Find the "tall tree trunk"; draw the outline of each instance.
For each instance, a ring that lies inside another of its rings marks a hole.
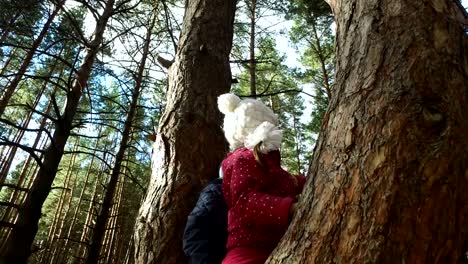
[[[26,71],[30,64],[36,51],[46,35],[54,19],[64,4],[65,0],[60,0],[57,4],[54,10],[45,23],[41,31],[38,36],[33,42],[31,47],[29,51],[27,52],[26,57],[23,61],[18,71],[13,79],[5,89],[5,92],[0,100],[0,116],[2,116],[5,109],[10,99],[13,94]]]
[[[313,38],[315,41],[315,50],[319,60],[323,77],[324,86],[325,88],[328,100],[330,100],[331,96],[331,90],[330,77],[329,71],[326,66],[326,57],[323,50],[322,45],[320,41],[320,37],[317,31],[316,24],[317,26],[317,18],[315,17],[311,19],[311,25],[313,30],[313,34],[314,34]]]
[[[246,1],[251,1],[249,6],[250,16],[250,35],[249,58],[249,63],[250,85],[250,91],[252,98],[256,98],[257,94],[256,83],[256,69],[255,48],[256,34],[255,30],[256,24],[256,16],[257,4],[257,0],[248,0]]]
[[[467,84],[468,80],[468,40],[457,20],[455,6],[451,1],[373,0],[330,0],[337,24],[337,65],[336,82],[312,163],[308,182],[299,204],[299,210],[289,229],[268,263],[461,263],[464,258],[468,233],[468,145],[466,138],[468,132]]]
[[[133,226],[126,224],[126,218],[125,216],[129,213],[124,204],[124,199],[125,187],[129,185],[127,181],[125,176],[122,181],[121,186],[118,203],[118,208],[116,212],[118,214],[115,216],[116,222],[117,227],[118,225],[117,231],[114,238],[115,242],[113,249],[114,252],[111,259],[109,259],[108,263],[114,263],[118,261],[124,264],[124,254],[125,254],[124,250],[129,246],[131,239],[127,238],[132,235],[131,232],[128,232]],[[123,174],[125,175],[127,169],[125,169]],[[127,239],[122,239],[123,236]]]
[[[16,56],[18,49],[19,48],[15,47],[9,52],[7,61],[4,62],[0,71],[0,77],[5,78],[4,75],[5,75],[6,71],[7,70],[9,65],[12,61],[12,59]],[[2,91],[0,91],[0,97],[3,97],[5,92],[2,88]],[[5,80],[5,82],[3,85],[7,86],[9,84],[8,80]],[[10,79],[8,78],[6,78],[6,79]],[[0,43],[2,43],[1,41]]]
[[[39,103],[42,96],[46,89],[51,77],[55,70],[57,63],[55,63],[51,68],[33,102],[31,106],[31,110],[27,113],[26,117],[21,126],[24,129],[20,129],[17,134],[15,139],[15,143],[20,144],[27,129],[34,113],[32,109],[36,109]],[[2,188],[2,185],[7,177],[8,173],[10,169],[14,158],[15,158],[18,146],[12,146],[10,152],[6,158],[6,162],[1,165],[0,170],[0,192]]]
[[[122,201],[123,185],[125,180],[125,176],[118,182],[118,186],[115,195],[116,203],[114,204],[109,217],[110,221],[107,232],[108,236],[106,244],[106,263],[114,263],[117,261],[113,258],[117,252],[116,251],[117,247],[115,246],[116,238],[121,228],[118,223],[120,218],[120,210]],[[122,174],[125,175],[125,170],[124,168]],[[125,240],[119,240],[123,242]]]
[[[25,162],[23,166],[14,191],[10,197],[10,202],[18,205],[22,205],[25,197],[26,197],[32,183],[36,176],[37,172],[38,164],[36,163],[32,163],[33,159],[32,155],[28,155],[28,157]],[[45,116],[49,115],[52,107],[52,103],[49,99],[49,101],[44,112],[45,115],[42,119],[38,129],[38,132],[31,148],[34,149],[43,149],[46,145],[49,137],[42,137],[44,131],[46,130],[51,131],[46,126],[49,119]],[[11,223],[15,223],[17,217],[17,213],[16,209],[8,208],[5,213],[2,220]],[[2,238],[2,242],[0,242],[0,252],[3,252],[3,248],[8,240],[9,235],[11,230],[0,231],[0,238]],[[56,85],[52,93],[53,94],[57,91],[58,87]],[[63,73],[63,69],[61,75]]]
[[[76,152],[79,148],[79,138],[77,138],[75,147],[73,151],[72,156],[70,164],[68,168],[67,175],[69,172],[68,180],[66,182],[62,191],[63,196],[62,207],[59,212],[59,220],[57,223],[56,230],[53,235],[50,245],[50,250],[51,254],[49,258],[50,259],[50,263],[54,263],[57,256],[62,248],[60,243],[65,239],[62,234],[64,227],[66,220],[67,222],[69,212],[72,206],[72,201],[73,195],[77,181],[77,177],[75,173],[78,173],[75,168],[76,159],[78,155]],[[63,213],[64,207],[66,208]]]
[[[69,228],[64,242],[59,245],[60,251],[58,255],[58,263],[66,263],[69,249],[69,241],[72,236],[72,232],[76,230],[74,230],[75,224],[77,220],[85,192],[87,188],[90,178],[92,168],[94,164],[96,152],[98,148],[99,140],[96,140],[96,144],[93,151],[91,160],[88,168],[86,174],[83,186],[79,196],[77,204],[75,208]],[[102,134],[102,126],[100,126],[97,134],[97,138],[100,138]]]
[[[28,174],[26,173],[29,171],[32,158],[30,154],[24,164],[15,186],[10,186],[15,188],[9,199],[9,203],[13,205],[21,206],[21,201],[22,201],[20,193],[27,193],[28,189],[26,186],[22,186]],[[5,155],[6,161],[0,168],[0,191],[2,190],[5,179],[6,179],[17,150],[17,146],[13,146],[10,150],[9,155]],[[55,69],[56,64],[54,64],[38,93],[30,109],[36,109],[43,94]],[[16,218],[17,208],[8,207],[2,217],[2,222],[6,223],[15,224]],[[0,228],[0,236],[1,240],[0,245],[0,252],[2,252],[11,231],[11,227]],[[38,148],[39,141],[42,135],[42,131],[41,130],[45,128],[46,120],[48,120],[44,117],[41,122],[39,128],[39,132],[32,146],[32,150]],[[25,120],[21,126],[25,129],[28,127],[34,112],[31,110],[27,115]],[[20,130],[15,141],[19,144],[24,136],[25,130]],[[46,115],[49,114],[51,103],[46,108]]]
[[[74,256],[75,258],[73,263],[81,263],[81,260],[85,260],[85,257],[87,253],[87,249],[89,246],[89,240],[88,235],[90,231],[92,221],[94,217],[94,211],[99,211],[96,209],[98,201],[98,194],[99,192],[98,187],[100,183],[99,177],[103,174],[101,169],[100,172],[96,175],[94,185],[93,191],[91,197],[92,197],[89,203],[88,209],[83,227],[81,234],[80,240],[78,247]],[[102,160],[106,160],[105,156]]]
[[[301,144],[302,139],[300,135],[299,118],[294,112],[292,115],[292,122],[293,126],[292,128],[294,132],[294,145],[295,145],[293,158],[295,159],[298,170],[297,173],[301,175],[304,175],[302,166],[301,157],[300,142]]]
[[[48,235],[44,243],[45,247],[41,256],[40,262],[49,263],[51,258],[54,257],[52,253],[54,249],[54,242],[58,236],[57,231],[59,224],[64,217],[62,212],[64,207],[65,201],[66,196],[69,191],[69,184],[71,180],[72,173],[76,158],[77,154],[73,154],[69,161],[68,166],[66,166],[67,170],[64,177],[63,186],[57,190],[60,194],[52,221],[52,223],[49,227]],[[72,149],[75,153],[78,149],[79,145],[79,140],[77,139]]]
[[[33,160],[32,156],[29,155],[22,167],[18,180],[16,184],[16,187],[11,195],[9,199],[9,203],[14,204],[21,205],[20,192],[24,192],[28,190],[27,185],[24,184],[31,168],[31,164]],[[42,137],[42,131],[45,127],[47,118],[43,117],[41,122],[39,126],[39,131],[33,143],[32,147],[33,149],[44,146],[39,145],[40,140]],[[16,209],[10,207],[5,210],[5,212],[2,217],[2,221],[5,222],[14,223],[11,219],[16,217],[15,213],[13,217],[10,216]],[[2,242],[0,242],[0,251],[7,239],[9,231],[3,231],[3,229],[0,233],[0,238],[2,238]],[[45,114],[48,115],[51,107],[50,101],[46,109]]]
[[[135,80],[135,86],[132,94],[132,98],[125,123],[119,148],[115,158],[115,162],[105,194],[102,206],[95,225],[94,228],[87,263],[92,264],[98,263],[103,239],[106,229],[106,223],[109,217],[109,212],[112,206],[112,204],[123,162],[125,153],[127,149],[130,138],[132,126],[137,109],[143,81],[144,79],[144,72],[146,63],[149,53],[150,42],[151,42],[152,31],[156,22],[156,16],[153,16],[150,27],[148,29],[144,44],[142,57],[140,62]]]
[[[108,0],[102,14],[98,20],[92,39],[88,44],[88,48],[82,64],[76,74],[75,79],[71,88],[67,95],[67,99],[64,112],[57,122],[56,129],[52,137],[52,144],[45,151],[44,156],[44,160],[29,194],[25,202],[19,212],[18,220],[13,229],[7,245],[7,249],[5,253],[0,256],[0,262],[15,263],[21,264],[26,262],[31,252],[31,247],[38,228],[38,223],[41,216],[41,208],[49,192],[56,174],[58,166],[64,152],[64,148],[73,127],[73,120],[76,113],[83,89],[86,85],[91,72],[92,67],[102,41],[104,32],[108,21],[113,12],[114,0]]]
[[[146,197],[140,209],[135,232],[135,262],[148,264],[157,263],[184,263],[186,260],[182,250],[182,235],[188,214],[194,205],[199,192],[204,185],[218,174],[218,167],[225,153],[225,142],[221,127],[221,115],[217,109],[217,97],[221,94],[229,91],[231,76],[229,64],[229,55],[232,43],[233,25],[236,0],[187,0],[182,30],[175,61],[169,69],[169,85],[167,95],[167,106],[160,120],[153,149],[152,174]]]

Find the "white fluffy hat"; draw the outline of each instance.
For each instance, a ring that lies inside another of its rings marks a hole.
[[[257,144],[261,142],[260,149],[261,153],[267,153],[270,151],[279,149],[282,138],[282,132],[278,127],[278,119],[276,114],[268,107],[260,101],[252,99],[241,100],[237,95],[227,93],[218,97],[218,109],[225,115],[224,122],[224,128],[225,136],[229,143],[232,150],[242,147],[253,149]]]

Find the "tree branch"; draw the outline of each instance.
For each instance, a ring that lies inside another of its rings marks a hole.
[[[4,202],[0,201],[0,206],[11,207],[19,210],[20,208],[20,206],[16,204],[8,202]]]
[[[44,152],[43,150],[39,150],[16,143],[8,141],[2,141],[4,142],[0,142],[0,146],[4,145],[5,146],[15,146],[30,154],[35,160],[40,168],[44,168],[43,164],[40,158],[34,152],[36,151],[41,153],[45,153]]]
[[[9,228],[14,228],[15,226],[15,224],[1,220],[0,221],[0,226],[6,227]]]
[[[91,153],[84,151],[64,151],[64,155],[73,154],[84,154],[88,155],[93,156],[98,159],[106,165],[108,169],[111,169],[113,167],[105,160],[99,156],[92,153]],[[114,155],[108,152],[107,154],[114,156]],[[84,146],[79,146],[82,147]]]
[[[16,185],[12,184],[4,183],[2,184],[0,184],[1,187],[7,187],[13,189],[19,190],[20,191],[29,192],[29,189],[27,188],[20,187]]]
[[[302,93],[307,95],[311,97],[313,97],[314,96],[301,90],[295,89],[291,89],[289,90],[284,90],[270,93],[266,94],[258,95],[258,97],[263,97],[272,96],[285,93],[292,93],[296,92],[297,93]],[[250,97],[252,96],[248,95],[240,95],[239,97],[243,98]]]

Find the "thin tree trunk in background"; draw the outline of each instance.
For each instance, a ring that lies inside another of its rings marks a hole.
[[[128,246],[130,240],[125,240],[121,239],[122,234],[123,236],[124,231],[123,226],[124,228],[125,218],[126,213],[122,210],[126,207],[122,206],[124,198],[124,189],[127,184],[126,177],[123,177],[119,196],[118,204],[118,208],[116,217],[116,223],[118,227],[117,231],[114,237],[115,243],[113,247],[113,258],[109,259],[108,263],[123,262],[124,256],[123,250]],[[125,168],[123,174],[127,173]]]
[[[69,167],[70,175],[68,178],[68,182],[67,184],[66,191],[64,194],[64,200],[67,199],[66,203],[63,203],[62,207],[63,209],[63,205],[67,205],[66,210],[62,215],[64,215],[58,220],[60,221],[58,231],[51,242],[51,249],[53,249],[50,260],[50,263],[54,263],[54,259],[55,260],[59,254],[59,252],[62,248],[60,243],[65,239],[62,235],[65,223],[68,218],[67,217],[72,206],[72,201],[73,195],[77,181],[76,176],[76,170],[74,169],[76,161],[77,154],[73,152],[72,160],[73,160]],[[77,144],[74,151],[78,151],[78,146],[79,138],[77,138]],[[71,186],[69,185],[73,178],[73,183]]]
[[[27,52],[26,57],[23,61],[18,71],[13,79],[5,89],[5,92],[0,100],[0,117],[2,116],[5,109],[10,99],[30,64],[36,51],[46,35],[54,19],[62,7],[66,0],[62,0],[58,2],[54,10],[45,23],[41,31],[38,36],[34,41],[29,51]]]
[[[144,76],[145,65],[149,54],[149,49],[151,40],[152,32],[156,22],[156,16],[153,16],[152,20],[147,32],[142,53],[142,57],[137,71],[137,75],[135,79],[135,86],[132,92],[132,98],[126,118],[118,151],[115,157],[115,162],[105,194],[102,206],[94,227],[89,254],[87,260],[88,264],[98,264],[106,224],[109,214],[109,210],[112,206],[112,203],[120,174],[125,153],[128,147],[132,126],[137,109]]]
[[[105,253],[106,251],[106,263],[114,263],[118,261],[114,259],[116,252],[115,240],[121,228],[118,223],[119,218],[122,199],[122,195],[123,185],[126,177],[122,177],[122,179],[118,183],[117,190],[114,199],[118,201],[113,206],[111,214],[109,218],[111,220],[111,224],[109,224],[108,231],[109,235],[107,239],[106,248]],[[125,168],[122,173],[124,176],[125,172]],[[119,241],[123,242],[122,240]]]
[[[80,243],[77,249],[77,254],[74,255],[75,258],[74,263],[78,263],[77,260],[84,260],[87,253],[87,249],[89,245],[89,240],[88,236],[93,218],[94,218],[93,213],[95,209],[97,201],[97,197],[99,192],[98,190],[99,182],[100,184],[99,178],[102,174],[103,169],[99,171],[101,172],[97,174],[95,178],[95,182],[93,190],[91,197],[92,197],[89,203],[88,209],[86,217],[81,234]],[[104,159],[105,161],[105,156]]]
[[[19,48],[15,48],[17,47],[13,48],[9,55],[8,59],[5,62],[2,66],[1,70],[0,71],[0,77],[4,78],[5,73],[8,67],[12,60],[15,56],[18,49]],[[4,92],[2,88],[2,91],[0,91],[0,95],[2,98],[5,92],[5,90]],[[9,84],[7,80],[7,83],[4,84],[5,86]]]
[[[125,257],[124,264],[131,264],[135,263],[133,255],[134,255],[135,249],[134,235],[132,235],[131,240],[128,247],[125,252]]]
[[[255,35],[256,17],[257,1],[255,0],[248,0],[246,1],[251,1],[249,8],[250,8],[250,43],[249,52],[250,56],[249,61],[250,86],[250,89],[251,97],[256,98],[257,94],[256,83],[256,69],[255,46],[255,42],[256,40]]]
[[[330,0],[337,24],[337,63],[336,82],[312,163],[307,184],[299,202],[297,214],[287,232],[267,263],[460,263],[464,262],[468,235],[468,142],[468,99],[466,91],[468,80],[468,39],[456,18],[458,10],[451,1],[365,0]]]
[[[3,167],[3,159],[1,157],[6,157],[6,152],[7,154],[10,149],[10,146],[5,145],[1,145],[0,157],[0,167]],[[7,133],[9,133],[8,134],[4,136],[6,139],[12,138],[11,137],[13,133],[13,129],[9,129]]]
[[[8,155],[5,162],[0,168],[0,191],[10,169],[18,148],[17,146],[12,146]],[[31,109],[36,109],[39,103],[42,96],[46,89],[50,79],[55,70],[57,63],[55,63],[50,70],[36,96],[34,101],[31,106]],[[30,110],[27,114],[25,119],[21,125],[25,129],[27,129],[33,115],[33,110]],[[15,143],[20,144],[26,131],[20,129],[16,136]]]
[[[1,157],[0,164],[1,165],[0,170],[0,190],[1,190],[4,183],[5,182],[8,171],[11,165],[12,159],[12,153],[14,158],[14,156],[13,152],[16,152],[17,146],[8,146],[10,147],[5,149],[5,153],[3,157]],[[22,136],[23,133],[24,135],[24,130],[17,130],[17,132],[14,137],[12,141],[15,144],[19,144],[18,140],[21,140]]]
[[[208,181],[217,177],[219,164],[225,154],[226,145],[221,127],[221,115],[217,108],[217,97],[221,94],[229,91],[231,80],[229,58],[232,42],[235,1],[229,0],[187,0],[183,24],[175,61],[169,69],[169,83],[166,108],[160,120],[153,150],[152,165],[152,175],[146,197],[140,209],[135,232],[135,263],[147,264],[160,263],[170,264],[187,262],[182,250],[182,235],[188,214],[195,204],[199,192]]]
[[[326,67],[326,61],[322,46],[320,42],[320,37],[317,32],[316,25],[316,18],[313,18],[313,22],[311,24],[313,29],[315,44],[316,52],[318,56],[318,58],[320,62],[324,83],[328,100],[330,100],[331,96],[331,87],[329,73]]]
[[[104,185],[102,179],[104,175],[109,168],[107,164],[112,164],[113,160],[113,156],[106,151],[104,151],[104,154],[101,160],[106,161],[101,163],[101,166],[98,170],[94,184],[93,191],[91,195],[85,221],[81,234],[79,245],[73,256],[74,258],[72,263],[82,263],[86,261],[86,257],[88,254],[93,227],[92,222],[95,222],[95,218],[98,214],[102,205],[101,201],[102,191]],[[115,137],[112,141],[116,141]],[[110,147],[110,149],[114,149],[114,147]]]
[[[292,117],[293,121],[293,125],[292,129],[295,131],[294,134],[295,135],[294,137],[295,143],[294,141],[295,149],[295,153],[294,158],[296,159],[296,163],[298,168],[298,174],[303,175],[301,159],[300,154],[301,152],[299,147],[301,142],[300,133],[298,125],[299,119],[298,121],[299,116],[298,118],[294,113]]]
[[[91,41],[88,43],[87,52],[78,72],[76,74],[75,79],[71,88],[67,95],[67,99],[64,112],[57,122],[50,147],[45,150],[43,163],[29,194],[19,213],[17,222],[11,233],[7,246],[7,251],[0,257],[0,261],[22,264],[26,263],[31,253],[31,247],[38,228],[38,223],[41,216],[41,208],[49,192],[56,174],[58,166],[64,152],[64,148],[73,127],[73,120],[76,113],[83,89],[87,84],[93,64],[101,44],[108,20],[113,13],[114,0],[108,0],[105,6],[102,14],[99,18]]]
[[[9,199],[9,203],[20,205],[22,204],[21,193],[26,193],[22,189],[29,189],[30,184],[24,184],[24,183],[30,174],[31,167],[37,167],[37,164],[30,164],[33,160],[32,156],[29,155],[23,166],[21,170],[20,176],[18,177],[18,181],[16,185],[18,188],[15,189]],[[40,145],[40,140],[42,137],[42,132],[46,126],[47,118],[43,117],[39,126],[39,130],[32,146],[33,149],[37,148],[40,149],[45,146],[45,141]],[[14,223],[13,219],[16,219],[16,209],[12,208],[7,208],[1,220],[4,222]],[[0,252],[4,245],[10,232],[10,228],[9,230],[1,231],[0,237],[2,242],[0,244]],[[49,102],[44,113],[48,115],[51,109],[51,102]]]
[[[65,263],[64,256],[66,260],[68,258],[69,242],[72,232],[74,229],[75,225],[84,195],[88,185],[91,172],[95,159],[96,151],[98,148],[99,141],[97,139],[92,155],[91,161],[86,173],[85,178],[84,184],[79,196],[77,204],[72,217],[72,221],[70,225],[65,239],[64,240],[63,245],[59,243],[59,247],[61,250],[57,259],[57,263]],[[100,126],[97,134],[97,138],[100,138],[102,134],[102,126]]]
[[[69,161],[68,166],[66,166],[67,170],[64,177],[64,182],[62,187],[56,191],[60,191],[60,195],[51,226],[49,228],[47,239],[44,244],[46,248],[43,253],[40,262],[48,263],[52,262],[50,260],[53,256],[53,246],[56,239],[58,237],[57,230],[59,223],[65,216],[62,216],[62,212],[67,194],[70,191],[69,186],[71,179],[72,174],[76,159],[77,154],[73,154]],[[74,153],[78,148],[79,144],[79,140],[77,139],[73,147],[71,148]]]
[[[101,247],[101,249],[100,256],[101,254],[100,261],[103,262],[108,263],[108,259],[107,259],[110,252],[110,247],[112,247],[111,242],[112,244],[111,240],[113,233],[114,233],[116,228],[114,216],[116,208],[117,203],[113,203],[109,213],[108,219],[106,224],[105,231]],[[115,201],[117,194],[119,190],[120,181],[118,181],[114,195],[113,201]]]

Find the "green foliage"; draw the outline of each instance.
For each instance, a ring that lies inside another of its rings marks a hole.
[[[283,130],[282,160],[283,164],[290,172],[298,174],[303,173],[310,159],[311,147],[313,144],[313,140],[305,122],[302,117],[305,109],[304,100],[300,95],[299,83],[296,80],[293,71],[287,67],[284,63],[285,56],[280,54],[277,50],[275,41],[272,37],[266,36],[259,40],[257,56],[259,62],[256,68],[256,79],[257,93],[262,101],[269,105],[278,116]],[[232,91],[241,95],[249,95],[250,91],[250,85],[248,69],[244,69],[239,76],[239,83]]]
[[[34,244],[40,248],[31,259],[31,263],[44,263],[49,254],[65,257],[65,262],[71,261],[79,246],[87,217],[91,216],[94,221],[102,199],[119,142],[133,87],[142,47],[142,37],[153,9],[153,3],[141,4],[136,8],[128,1],[120,1],[122,10],[128,8],[126,12],[116,14],[105,38],[110,43],[100,49],[98,58],[93,65],[93,70],[86,86],[73,122],[74,128],[68,142],[51,190],[42,210],[42,216]],[[87,44],[84,29],[86,8],[79,6],[72,9],[66,8],[67,13],[61,12],[53,23],[27,71],[27,76],[20,83],[20,87],[9,102],[14,105],[2,117],[18,125],[30,111],[30,107],[41,89],[45,89],[44,94],[40,99],[29,128],[37,129],[40,122],[47,117],[46,128],[49,135],[55,131],[55,120],[63,113],[66,100]],[[167,79],[161,71],[157,71],[156,59],[151,55],[168,51],[163,47],[170,37],[164,27],[166,17],[161,11],[150,48],[152,52],[147,64],[144,76],[141,99],[132,128],[132,134],[119,179],[121,183],[121,200],[118,218],[120,248],[127,248],[138,209],[150,176],[150,142],[144,137],[153,132],[163,109]],[[15,24],[15,30],[10,30],[6,39],[8,43],[29,45],[47,17],[45,10],[38,8],[36,19],[23,24]],[[2,88],[17,70],[27,49],[18,49],[13,54],[11,46],[1,46],[3,56],[0,67],[12,56],[11,62],[0,77],[0,84]],[[7,183],[17,184],[17,178],[27,156],[24,151],[16,156],[15,168],[10,170]],[[12,139],[17,132],[15,128],[1,124],[0,131],[1,140]],[[38,132],[28,132],[21,144],[31,146]],[[3,13],[2,23],[12,16],[18,3],[9,2],[12,14]],[[61,248],[72,224],[75,209],[77,213],[66,248]],[[0,196],[1,201],[8,200],[12,190],[3,189]],[[49,113],[45,111],[53,96],[56,104]],[[98,1],[87,1],[90,6],[100,8]],[[96,198],[93,203],[93,190],[97,186]],[[50,232],[54,228],[55,239],[51,239]],[[0,207],[0,218],[6,208]],[[42,142],[46,137],[46,133],[42,133]],[[90,203],[93,211],[88,215]],[[75,141],[79,145],[75,150]],[[55,258],[55,262],[64,263]],[[32,173],[27,181],[32,179]]]
[[[21,170],[24,164],[24,162],[20,162],[22,163],[17,164],[15,168],[13,169],[12,170],[9,176],[6,180],[7,185],[8,184],[14,184],[17,182],[21,172]],[[10,198],[12,195],[14,191],[14,189],[9,187],[2,187],[1,191],[0,192],[0,202],[10,202]],[[0,206],[0,216],[3,216],[6,211],[7,208],[4,206]]]
[[[305,20],[310,24],[313,17],[314,18],[319,18],[333,19],[332,11],[329,5],[323,0],[294,0],[289,2],[292,3],[289,5],[288,16],[290,18],[300,17]]]
[[[0,5],[2,8],[2,12],[0,12],[0,29],[2,29],[1,33],[10,32],[10,38],[17,36],[26,36],[32,39],[34,31],[31,30],[41,18],[46,9],[43,5],[44,1],[36,0],[23,0],[19,1],[9,0],[0,0]]]
[[[334,81],[334,36],[332,30],[333,19],[330,7],[323,1],[313,1],[295,0],[294,8],[291,8],[290,17],[294,19],[294,25],[290,32],[291,39],[301,53],[301,61],[305,69],[297,74],[303,84],[312,85],[314,90],[313,99],[314,99],[311,117],[311,122],[308,127],[313,133],[319,133],[322,120],[327,108]]]

